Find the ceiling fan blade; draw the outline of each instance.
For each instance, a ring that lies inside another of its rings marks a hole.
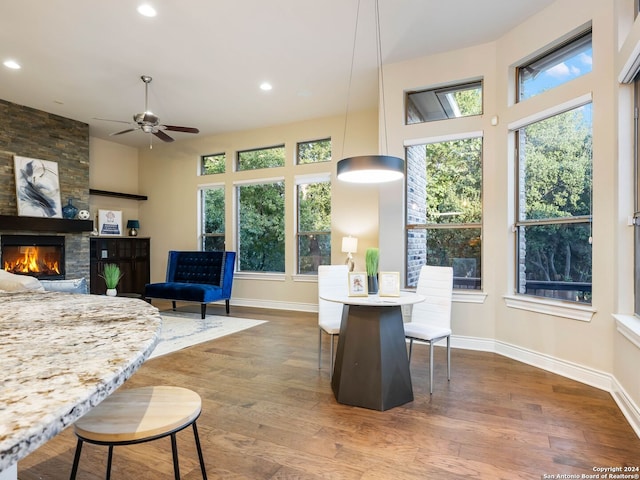
[[[107,119],[95,117],[92,118],[95,120],[104,121],[121,123],[130,124],[132,123],[129,121],[123,121],[119,120]]]
[[[191,127],[175,126],[169,125],[165,125],[163,126],[165,130],[181,132],[188,133],[192,133],[196,134],[200,132],[198,128]]]
[[[110,136],[120,135],[126,133],[131,132],[137,130],[137,128],[130,128],[125,130],[113,133],[110,134]]]
[[[157,137],[166,142],[172,142],[175,140],[161,130],[157,130],[159,131],[153,131],[152,133]]]

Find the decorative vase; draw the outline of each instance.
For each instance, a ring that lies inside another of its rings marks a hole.
[[[76,216],[78,212],[78,208],[73,205],[72,203],[72,199],[70,197],[68,200],[68,204],[62,208],[62,212],[63,218],[68,219],[74,219]]]
[[[372,276],[368,276],[368,293],[371,294],[377,294],[378,292],[378,278],[377,274]]]
[[[106,295],[109,296],[114,296],[114,298],[117,294],[117,289],[115,288],[111,288],[106,290]]]

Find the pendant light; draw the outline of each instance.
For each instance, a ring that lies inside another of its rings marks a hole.
[[[341,159],[337,165],[337,178],[342,181],[354,183],[382,183],[402,179],[404,175],[404,160],[398,157],[386,155],[362,155]],[[378,0],[375,0],[376,51],[376,56],[378,72],[378,90],[381,100],[384,134],[384,149],[388,152],[384,83],[384,76],[382,66],[382,60],[380,26],[380,20]],[[343,150],[346,136],[349,105],[354,64],[355,52],[361,1],[358,1],[352,56],[347,99],[347,110],[345,116],[343,143]]]

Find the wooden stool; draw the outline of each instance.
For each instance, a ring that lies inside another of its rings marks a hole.
[[[113,394],[78,420],[73,427],[78,440],[71,476],[71,480],[76,477],[83,442],[109,446],[106,479],[110,479],[113,450],[113,446],[136,444],[154,440],[171,435],[172,448],[175,480],[180,480],[176,437],[176,433],[192,424],[203,478],[207,479],[203,457],[196,424],[197,419],[201,412],[201,399],[198,394],[185,388],[170,386],[155,386],[124,390]]]

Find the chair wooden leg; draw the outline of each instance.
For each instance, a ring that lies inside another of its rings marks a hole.
[[[230,301],[231,300],[227,299],[225,301],[226,314],[228,315],[230,312]]]
[[[430,372],[430,394],[434,393],[433,392],[433,378],[434,362],[433,358],[434,356],[433,354],[434,346],[432,342],[429,342],[430,358],[430,366],[429,364]]]
[[[204,303],[202,303],[201,306],[201,318],[204,319],[205,319],[206,315],[206,311],[207,305]]]
[[[172,310],[175,311],[176,309],[176,301],[172,301]]]
[[[318,328],[318,368],[320,371],[321,367],[321,359],[322,341],[322,329],[320,328]]]

